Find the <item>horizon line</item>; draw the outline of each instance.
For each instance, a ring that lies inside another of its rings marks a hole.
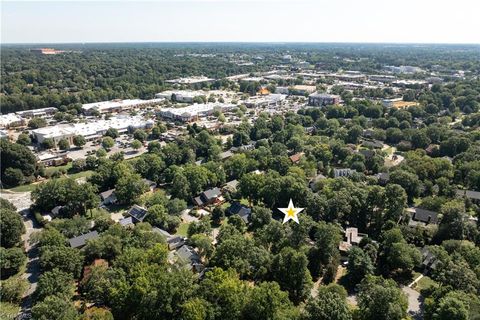
[[[81,44],[79,45],[88,44],[376,44],[411,45],[480,45],[480,42],[477,43],[473,42],[403,42],[389,41],[385,42],[381,41],[310,41],[182,41],[184,40],[176,41],[163,41],[158,41],[83,41],[61,42],[4,42],[0,42],[0,45],[45,45],[50,44],[55,45],[70,44]]]

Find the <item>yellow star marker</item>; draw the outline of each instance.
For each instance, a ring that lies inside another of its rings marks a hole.
[[[285,216],[283,220],[283,223],[285,223],[290,220],[292,220],[296,222],[297,223],[299,223],[298,216],[298,214],[305,208],[296,208],[294,207],[292,199],[290,199],[289,203],[288,208],[279,208],[279,210],[285,214]]]

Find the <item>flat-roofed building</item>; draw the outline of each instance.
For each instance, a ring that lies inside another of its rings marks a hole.
[[[26,118],[40,117],[42,118],[50,116],[55,114],[58,110],[57,108],[53,107],[48,107],[46,108],[36,109],[21,111],[16,112],[17,115],[21,117]]]
[[[233,104],[219,103],[208,103],[206,104],[194,104],[190,106],[179,108],[164,108],[160,110],[159,115],[164,118],[168,119],[177,120],[185,122],[196,120],[201,117],[204,117],[213,114],[214,110],[225,111],[229,111],[237,106]]]
[[[195,98],[198,97],[205,96],[208,94],[207,93],[203,91],[181,90],[170,90],[162,92],[156,94],[155,97],[157,98],[161,98],[173,101],[175,102],[192,103]]]
[[[192,84],[209,83],[215,81],[215,79],[210,78],[203,76],[191,76],[193,77],[188,77],[173,79],[164,81],[167,83],[178,84]]]
[[[20,116],[14,113],[7,113],[9,114],[4,114],[0,115],[0,128],[8,128],[22,126],[26,124],[26,121]]]
[[[262,95],[254,96],[249,98],[244,102],[245,106],[250,107],[269,107],[278,105],[282,103],[286,99],[286,95],[280,94],[268,94],[266,95]]]
[[[79,135],[84,137],[88,141],[96,140],[102,137],[109,128],[115,128],[120,134],[138,129],[152,128],[154,124],[154,120],[146,120],[139,116],[128,116],[120,115],[106,120],[97,120],[85,123],[63,124],[35,129],[30,131],[36,139],[38,143],[42,143],[45,139],[49,138],[53,139],[55,146],[62,139],[67,139],[71,145],[73,143],[73,137]]]
[[[94,111],[98,111],[100,114],[126,111],[137,108],[151,106],[161,103],[165,99],[161,98],[156,98],[148,100],[134,99],[129,99],[125,100],[117,99],[109,101],[95,102],[82,105],[82,111],[86,114],[90,114]]]
[[[311,106],[320,106],[335,105],[340,103],[340,97],[341,96],[315,92],[317,93],[310,94],[309,97],[308,105]]]
[[[291,87],[289,87],[289,93],[293,95],[302,95],[311,94],[316,91],[316,86],[306,85],[295,85]]]

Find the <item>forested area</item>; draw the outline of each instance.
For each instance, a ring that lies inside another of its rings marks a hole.
[[[436,45],[421,47],[345,44],[328,45],[314,44],[286,44],[282,46],[265,44],[213,44],[209,46],[200,44],[139,44],[135,46],[124,44],[86,45],[60,45],[59,49],[69,50],[66,54],[48,56],[35,54],[29,51],[29,47],[15,46],[2,48],[1,74],[2,80],[0,102],[3,113],[47,107],[56,107],[114,99],[133,98],[148,99],[165,88],[165,80],[194,75],[203,75],[217,79],[232,75],[262,71],[271,66],[282,62],[282,54],[287,51],[325,70],[336,71],[341,69],[374,72],[386,65],[414,64],[420,67],[431,67],[435,65],[441,70],[463,70],[474,73],[479,71],[478,60],[478,46],[446,46]],[[246,56],[262,58],[254,59],[255,65],[238,65],[231,60]],[[227,85],[225,81],[218,80],[210,86],[214,88]],[[201,53],[211,54],[206,56]]]

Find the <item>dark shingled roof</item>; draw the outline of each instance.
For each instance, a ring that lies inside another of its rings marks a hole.
[[[148,213],[148,211],[144,208],[140,206],[136,205],[133,205],[128,212],[129,215],[134,219],[139,222],[143,222],[144,219]]]
[[[412,219],[418,221],[420,221],[426,223],[437,224],[438,222],[438,213],[436,212],[420,208],[415,208],[415,212],[413,215]]]
[[[91,232],[69,239],[70,246],[73,248],[77,248],[82,247],[85,245],[87,240],[94,239],[98,238],[99,236],[97,231],[91,231]]]
[[[462,197],[464,197],[476,200],[480,200],[480,192],[471,190],[463,190],[457,189],[456,192],[457,196]]]
[[[248,222],[248,220],[251,213],[251,209],[240,204],[241,203],[235,202],[228,208],[228,212],[233,215],[234,214],[238,214],[247,224]]]

